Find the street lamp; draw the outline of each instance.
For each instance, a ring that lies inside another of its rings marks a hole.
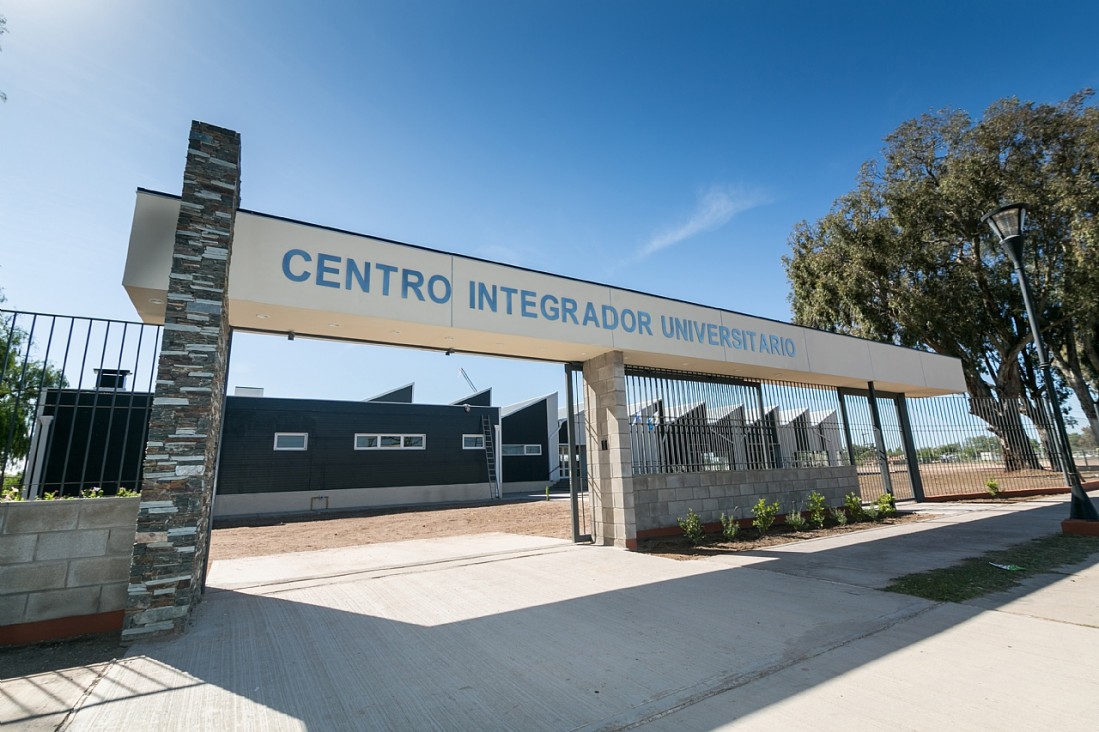
[[[1026,204],[1012,203],[1000,207],[982,217],[982,222],[987,222],[995,235],[999,237],[1002,248],[1014,267],[1021,290],[1035,348],[1045,384],[1045,390],[1052,415],[1055,448],[1060,460],[1066,482],[1070,488],[1071,496],[1070,518],[1099,522],[1099,514],[1084,490],[1074,463],[1060,406],[1054,385],[1050,364],[1033,309],[1029,283],[1023,264],[1023,231],[1026,215]]]

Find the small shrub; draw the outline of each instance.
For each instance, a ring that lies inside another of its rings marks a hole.
[[[700,516],[694,512],[692,508],[688,508],[687,518],[677,517],[677,522],[690,542],[694,545],[699,545],[704,540],[705,534],[704,528]]]
[[[823,528],[826,518],[826,500],[824,496],[816,491],[812,491],[807,498],[807,508],[809,515],[809,523],[814,528]]]
[[[997,480],[990,479],[985,483],[988,493],[994,498],[999,498],[1002,492]]]
[[[772,526],[776,517],[781,509],[781,505],[776,501],[768,505],[766,501],[762,496],[757,502],[753,508],[753,517],[752,524],[757,530],[762,537]]]
[[[838,526],[845,526],[848,522],[848,517],[844,507],[835,507],[829,510],[831,515]]]
[[[876,501],[874,505],[875,511],[874,519],[880,521],[895,515],[896,513],[895,496],[889,493],[883,493]]]
[[[0,493],[0,500],[5,501],[22,501],[23,499],[22,492],[19,486],[13,485],[5,486]]]
[[[41,500],[59,500],[59,495],[57,491],[52,492],[48,492],[42,495]]]
[[[808,527],[808,521],[799,509],[801,508],[795,505],[785,518],[785,524],[791,528],[798,532],[805,531]]]
[[[740,528],[737,518],[728,516],[723,512],[720,517],[722,528],[722,534],[724,538],[729,541],[734,541],[739,532]],[[734,508],[734,516],[736,511]]]
[[[844,506],[849,520],[856,523],[870,519],[862,504],[861,498],[858,494],[851,492],[846,495],[844,499]]]
[[[99,498],[103,497],[103,491],[101,487],[97,486],[95,486],[86,489],[82,488],[79,494],[81,498]]]
[[[117,497],[137,497],[141,495],[139,490],[131,490],[120,486],[116,494]]]

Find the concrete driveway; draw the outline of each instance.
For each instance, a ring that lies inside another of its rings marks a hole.
[[[682,561],[502,533],[215,562],[206,596],[189,631],[178,638],[139,643],[100,676],[62,726],[69,730],[355,730],[844,729],[1094,729],[1099,715],[1099,570],[1090,562],[1011,592],[966,604],[939,604],[876,590],[889,578],[1055,532],[1068,506],[1059,498],[1021,504],[928,506],[938,519],[805,542],[749,555]]]

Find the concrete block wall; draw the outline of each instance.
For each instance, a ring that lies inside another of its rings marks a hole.
[[[78,619],[111,614],[105,621],[119,629],[126,600],[139,499],[135,497],[0,503],[0,644],[30,642],[93,632],[99,627]]]
[[[625,381],[624,356],[622,352],[612,351],[583,363],[585,389],[587,461],[593,487],[594,542],[598,544],[632,550],[636,548],[636,525],[632,478],[632,452]]]
[[[774,470],[720,471],[662,474],[634,475],[633,482],[638,535],[643,538],[645,532],[677,527],[677,517],[686,517],[689,508],[694,510],[705,523],[718,522],[722,512],[733,517],[736,508],[738,518],[750,518],[752,506],[762,497],[769,503],[777,500],[782,506],[781,514],[789,513],[795,505],[804,509],[809,494],[814,490],[824,495],[829,506],[840,506],[846,493],[859,492],[856,468],[851,466]]]

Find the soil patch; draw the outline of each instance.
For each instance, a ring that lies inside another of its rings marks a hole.
[[[212,534],[210,556],[212,561],[417,539],[499,532],[567,539],[572,539],[570,504],[569,499],[555,499],[485,504],[473,506],[415,508],[336,514],[312,514],[301,516],[216,522]]]
[[[684,536],[640,540],[637,551],[678,560],[690,560],[733,553],[757,550],[811,539],[855,532],[885,526],[928,520],[938,516],[933,514],[899,511],[894,516],[881,521],[827,526],[823,528],[796,531],[784,526],[776,526],[761,537],[754,528],[742,529],[735,540],[727,541],[718,535],[707,536],[707,540],[701,545],[694,545]]]

